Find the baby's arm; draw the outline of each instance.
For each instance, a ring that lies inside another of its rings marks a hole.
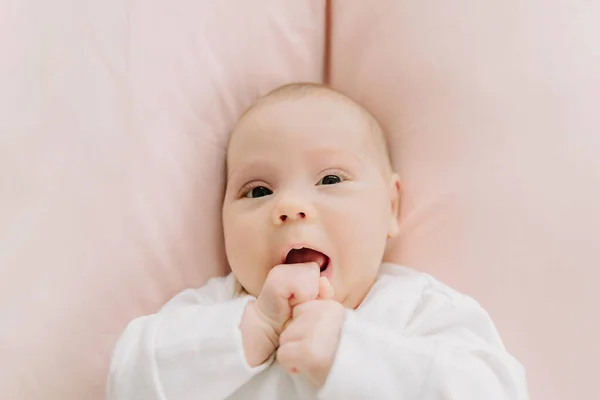
[[[232,393],[265,367],[267,359],[274,349],[274,345],[263,329],[263,323],[254,313],[252,297],[248,296],[232,299],[233,277],[212,279],[199,290],[187,290],[176,296],[156,314],[138,318],[131,322],[120,338],[114,351],[108,380],[107,399],[116,400],[160,400],[173,399],[224,398]],[[244,354],[244,343],[249,351]]]
[[[526,400],[528,397],[523,367],[506,352],[488,315],[475,303],[467,300],[455,299],[445,301],[434,307],[420,307],[428,310],[427,315],[415,315],[408,327],[402,332],[366,319],[352,310],[347,311],[342,333],[332,369],[323,388],[319,393],[319,399],[361,399],[365,398],[437,400],[446,399],[477,400]]]

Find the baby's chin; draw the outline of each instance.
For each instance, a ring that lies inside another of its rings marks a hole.
[[[374,283],[375,283],[376,277],[373,277],[373,279],[370,279],[368,283],[360,282],[362,283],[351,288],[344,288],[336,289],[335,285],[333,290],[336,290],[336,295],[334,296],[334,300],[338,301],[346,308],[351,309],[355,309],[359,307],[365,299],[370,291]]]
[[[254,294],[250,291],[245,288],[240,281],[236,279],[236,281],[234,291],[234,295],[237,297],[241,296],[250,295],[254,297],[255,297],[259,296]]]

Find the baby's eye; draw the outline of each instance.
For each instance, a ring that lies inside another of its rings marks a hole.
[[[245,197],[252,198],[256,198],[265,196],[270,195],[273,193],[271,190],[263,186],[259,186],[255,187],[249,191],[247,193]]]
[[[340,176],[336,175],[326,175],[320,180],[318,184],[323,185],[331,185],[335,184],[340,183],[342,182],[342,178]]]

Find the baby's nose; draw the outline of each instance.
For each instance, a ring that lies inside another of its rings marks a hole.
[[[306,218],[306,213],[301,211],[301,212],[296,213],[294,217],[294,214],[292,213],[291,215],[292,219],[302,219]],[[289,218],[287,214],[281,214],[279,217],[280,221],[284,222]]]
[[[277,225],[291,221],[308,220],[313,218],[315,214],[314,208],[308,204],[302,202],[289,199],[281,201],[275,209],[273,215],[273,222]]]

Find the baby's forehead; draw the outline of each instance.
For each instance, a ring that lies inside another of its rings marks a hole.
[[[256,142],[263,146],[279,146],[284,147],[295,146],[303,149],[308,142],[318,146],[352,148],[361,149],[368,145],[371,136],[369,122],[352,106],[337,99],[311,96],[306,96],[301,98],[286,98],[270,99],[257,105],[240,120],[232,134],[229,150],[235,152],[241,151],[248,152]]]
[[[326,89],[311,89],[310,91],[276,92],[260,99],[245,111],[239,119],[232,133],[232,137],[242,136],[246,139],[253,136],[261,136],[261,140],[267,141],[278,140],[279,136],[293,132],[304,133],[309,137],[316,132],[322,135],[333,136],[345,135],[347,140],[351,138],[369,139],[372,126],[368,113],[364,112],[358,105],[339,93]],[[270,128],[277,134],[274,138],[259,134]]]
[[[366,109],[346,96],[330,88],[316,84],[291,84],[277,89],[260,99],[241,116],[232,134],[232,138],[238,135],[247,136],[241,142],[253,139],[257,125],[263,128],[276,120],[287,127],[297,125],[320,125],[327,125],[333,128],[320,130],[323,135],[332,135],[341,140],[357,139],[362,146],[374,145],[376,157],[384,159],[386,165],[389,164],[389,159],[386,142],[379,124]],[[280,139],[279,135],[260,135],[260,141],[267,142]],[[300,134],[305,131],[299,130]]]

